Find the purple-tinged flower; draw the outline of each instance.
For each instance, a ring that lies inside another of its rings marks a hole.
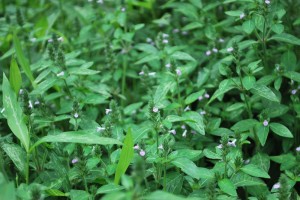
[[[291,92],[293,96],[294,95],[297,93],[297,89],[293,89]]]
[[[280,183],[277,183],[273,185],[272,189],[279,189],[281,187]]]
[[[296,146],[296,151],[299,152],[300,152],[300,146],[298,146],[297,148]]]
[[[39,105],[40,103],[37,99],[34,103],[34,105]]]
[[[76,111],[74,114],[74,118],[78,118],[79,116],[79,115]]]
[[[173,33],[177,33],[181,31],[180,30],[176,28],[174,30],[173,28]]]
[[[272,2],[269,0],[265,0],[266,5],[267,4],[270,4]]]
[[[144,75],[144,71],[142,71],[140,72],[139,73],[140,76]]]
[[[209,50],[207,50],[205,54],[207,55],[205,56],[210,56],[211,55],[211,51]]]
[[[236,141],[238,140],[234,139],[230,142],[230,141],[226,144],[229,146],[237,147],[236,146]]]
[[[222,144],[220,144],[216,147],[219,149],[222,149],[223,145],[222,147]]]
[[[53,39],[51,37],[49,40],[48,38],[48,43],[52,43],[53,41]]]
[[[187,130],[184,130],[183,135],[182,133],[182,137],[186,137],[187,133]]]
[[[112,113],[112,109],[105,109],[105,112],[107,116],[111,111]]]
[[[269,125],[267,124],[269,124],[267,120],[264,120],[263,122],[263,126],[265,126],[265,127]]]
[[[146,153],[145,151],[141,149],[139,153],[140,155],[140,156],[144,157]]]
[[[123,6],[121,9],[122,12],[125,12],[126,10],[125,6],[124,8]]]
[[[176,135],[176,131],[177,130],[173,129],[168,132],[174,135]]]
[[[201,96],[197,98],[199,99],[197,100],[202,101],[203,100],[203,96]]]
[[[102,4],[103,4],[103,0],[97,0],[97,3]]]
[[[177,75],[180,76],[182,75],[182,73],[180,69],[177,69],[175,70]]]
[[[168,62],[165,66],[166,68],[170,68],[171,66],[170,62],[169,64]]]
[[[154,106],[152,111],[155,113],[156,113],[160,110],[156,107],[155,108]]]
[[[186,31],[182,31],[181,34],[184,35],[188,35],[188,32]]]
[[[164,44],[168,44],[170,42],[166,39],[163,39],[162,43]]]
[[[210,99],[210,95],[207,93],[203,96],[208,99],[209,97]]]
[[[213,48],[212,50],[214,53],[218,53],[218,49],[217,48]]]
[[[63,70],[62,72],[58,73],[57,76],[58,77],[65,76],[63,75],[65,74]]]
[[[76,164],[79,160],[79,159],[75,157],[76,158],[73,158],[71,162],[73,163],[71,164]]]
[[[155,76],[156,74],[156,72],[150,72],[149,71],[148,76]]]
[[[138,144],[134,146],[133,149],[136,150],[140,149],[139,145]]]
[[[146,42],[151,43],[152,41],[152,39],[150,38],[146,38]]]
[[[221,37],[218,41],[221,43],[224,43],[224,39],[222,38]]]
[[[163,33],[162,36],[164,38],[168,38],[170,36],[167,34]]]
[[[241,13],[240,15],[240,19],[243,19],[245,17],[245,13]]]
[[[191,133],[195,135],[197,132],[194,130],[192,130]]]
[[[200,113],[201,115],[205,115],[206,113],[206,111],[201,111]]]
[[[181,126],[182,129],[186,129],[186,126],[184,125]]]
[[[244,164],[249,164],[250,163],[250,159],[248,159],[244,161]]]
[[[232,52],[234,50],[233,47],[229,47],[228,49],[227,47],[227,52]]]

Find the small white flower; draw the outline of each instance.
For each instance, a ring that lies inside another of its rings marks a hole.
[[[222,147],[222,144],[220,144],[216,147],[219,149],[222,149],[223,145]]]
[[[0,110],[1,114],[5,111],[5,108],[2,108],[1,112]]]
[[[156,113],[160,110],[156,107],[155,108],[154,106],[152,111],[155,113]]]
[[[182,73],[180,69],[177,69],[175,70],[177,75],[180,76],[182,75]]]
[[[205,56],[207,56],[211,55],[211,51],[209,50],[207,50],[205,54],[207,55]]]
[[[173,33],[178,33],[180,30],[176,28],[177,29],[173,29]]]
[[[63,42],[64,41],[63,37],[60,37],[56,39],[60,42]]]
[[[155,76],[156,74],[156,72],[150,72],[149,71],[148,76]]]
[[[245,17],[245,13],[241,13],[240,15],[240,19],[243,19]]]
[[[300,147],[299,145],[296,149],[297,152],[300,152]]]
[[[265,126],[265,127],[269,125],[267,124],[269,124],[267,120],[264,120],[263,122],[263,126]]]
[[[197,132],[194,130],[192,130],[191,133],[195,135]]]
[[[145,156],[146,152],[145,151],[141,149],[140,153],[139,151],[140,156],[143,156],[141,157]]]
[[[63,70],[62,72],[58,73],[57,76],[58,77],[65,76],[63,75],[65,74]]]
[[[105,109],[105,112],[107,116],[111,111],[112,113],[112,109]]]
[[[248,159],[244,161],[244,164],[249,164],[250,163],[250,159]]]
[[[34,37],[29,40],[33,43],[36,42],[37,39]]]
[[[162,36],[164,38],[168,38],[170,36],[167,34],[163,33]]]
[[[227,47],[227,52],[232,52],[234,50],[233,47],[229,47],[228,49]]]
[[[164,44],[168,44],[170,42],[166,39],[165,39],[161,42]]]
[[[201,115],[205,115],[206,113],[206,111],[201,111],[200,113]]]
[[[182,124],[181,129],[186,129],[186,127],[187,126],[183,125]]]
[[[28,106],[31,110],[33,107],[32,101],[29,100],[28,105]]]
[[[213,48],[212,50],[214,53],[218,53],[218,49],[217,48]]]
[[[187,106],[184,110],[185,112],[191,110],[189,106]]]
[[[74,115],[74,118],[78,118],[79,116],[80,115],[76,112]]]
[[[203,100],[203,96],[201,96],[197,98],[199,99],[197,100],[202,101]]]
[[[277,183],[273,185],[272,189],[279,189],[281,187],[280,183]]]
[[[105,130],[105,127],[100,127],[100,126],[95,129],[97,130],[95,131],[100,132]]]
[[[207,93],[203,96],[208,99],[209,97],[210,99],[210,95]]]
[[[152,41],[152,39],[150,38],[146,38],[146,42],[151,43]]]
[[[75,159],[72,159],[71,163],[72,161],[72,164],[76,164],[79,160],[78,158],[73,158]]]
[[[53,41],[53,39],[51,37],[49,40],[48,38],[48,43],[52,43]]]
[[[230,141],[226,144],[229,146],[237,147],[236,146],[236,141],[238,140],[234,139],[230,142]]]
[[[170,62],[169,64],[168,62],[165,66],[166,68],[170,68],[171,66]]]
[[[297,89],[294,89],[290,92],[294,95],[297,93]]]
[[[136,150],[140,149],[139,145],[138,144],[134,146],[133,149]]]
[[[174,135],[176,135],[176,131],[177,130],[173,129],[168,132]]]
[[[23,94],[24,90],[22,89],[20,89],[19,92],[19,94]]]
[[[163,150],[164,149],[162,144],[160,144],[158,148],[158,149]]]
[[[140,72],[139,73],[140,76],[144,75],[144,71],[142,71]]]
[[[222,39],[221,37],[218,41],[221,43],[225,42],[224,41],[223,37]]]
[[[188,32],[186,31],[182,31],[181,34],[184,35],[188,35]]]
[[[187,133],[187,130],[185,130],[182,135],[182,137],[186,137]]]
[[[39,105],[40,103],[38,100],[34,102],[34,105]]]
[[[266,5],[267,4],[270,4],[272,2],[269,0],[265,0]]]
[[[126,10],[125,6],[124,8],[123,6],[121,9],[122,12],[125,12]]]
[[[97,3],[102,4],[103,4],[103,0],[97,0]]]
[[[86,0],[89,2],[93,2],[93,0]]]

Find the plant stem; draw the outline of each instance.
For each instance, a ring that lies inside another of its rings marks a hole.
[[[123,66],[122,81],[122,95],[125,96],[126,80],[126,76],[127,66],[128,64],[126,56],[124,56],[123,59]],[[121,105],[124,106],[124,100],[122,99]]]
[[[29,182],[29,167],[30,153],[27,152],[26,157],[26,161],[25,176],[26,183],[28,186]]]

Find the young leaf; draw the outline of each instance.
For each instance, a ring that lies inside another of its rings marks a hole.
[[[32,83],[34,82],[34,78],[31,71],[29,63],[24,54],[22,49],[21,44],[15,32],[13,35],[13,39],[14,47],[16,52],[17,58],[20,64],[26,75]]]
[[[258,167],[258,166],[252,164],[248,164],[244,166],[241,168],[241,172],[242,171],[245,173],[255,177],[266,178],[270,178],[270,177],[267,172],[266,172]]]
[[[284,33],[280,33],[282,34],[278,34],[273,36],[268,40],[277,40],[275,41],[290,43],[288,44],[300,45],[300,39],[290,34]]]
[[[232,196],[237,196],[236,188],[235,187],[231,180],[230,180],[226,178],[224,179],[223,179],[219,181],[218,180],[218,185],[223,192]]]
[[[258,121],[254,119],[244,119],[246,120],[242,120],[238,122],[233,126],[230,128],[235,131],[239,131],[242,132],[247,131],[249,130],[257,124],[258,124]]]
[[[276,134],[280,136],[289,138],[293,138],[293,135],[288,128],[281,124],[277,123],[270,123],[270,127],[272,131]]]
[[[117,140],[112,138],[100,137],[90,132],[93,132],[89,130],[82,130],[80,131],[75,131],[65,132],[54,135],[48,135],[40,139],[31,147],[30,151],[35,147],[41,144],[41,143],[50,142],[54,142],[71,143],[90,144],[96,144],[103,145],[116,144],[121,145],[122,143],[121,142]]]
[[[3,103],[5,110],[8,125],[12,131],[15,136],[19,139],[24,146],[25,150],[28,152],[30,144],[30,139],[28,129],[24,121],[22,110],[20,105],[17,100],[17,98],[15,92],[11,87],[9,82],[4,73],[3,76],[3,83],[2,87],[3,95]]]
[[[269,130],[269,126],[263,126],[261,123],[257,128],[257,134],[260,142],[262,146],[264,146],[266,142],[268,136]]]
[[[248,34],[252,33],[252,32],[255,28],[255,24],[253,20],[249,20],[245,21],[242,25],[243,30]]]
[[[185,122],[187,123],[186,124],[199,133],[203,135],[205,135],[205,126],[203,121],[203,117],[198,113],[193,111],[188,111],[190,112],[185,112],[183,113],[183,117],[187,119],[185,120],[189,120]]]
[[[133,146],[134,146],[132,132],[131,134],[131,129],[129,129],[125,138],[123,147],[122,148],[120,156],[120,159],[117,165],[114,182],[115,184],[119,184],[120,179],[121,177],[126,171],[133,158],[134,155],[134,151]]]
[[[264,85],[256,84],[250,91],[254,94],[256,94],[271,101],[278,102],[279,102],[279,100],[276,95],[272,92],[272,90],[268,88],[268,87]]]
[[[245,76],[242,80],[243,85],[246,90],[249,90],[254,87],[256,80],[254,76]]]
[[[14,57],[13,56],[11,61],[10,68],[10,84],[14,91],[15,91],[15,92],[17,96],[21,87],[22,81],[22,79],[21,74],[17,63]]]

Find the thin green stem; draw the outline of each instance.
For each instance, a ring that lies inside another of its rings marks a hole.
[[[86,182],[86,177],[84,175],[83,177],[85,190],[88,194],[89,193],[88,189],[87,180]]]
[[[26,183],[28,186],[29,182],[29,173],[30,175],[29,170],[29,165],[30,155],[28,152],[26,155],[26,161],[25,176]]]

